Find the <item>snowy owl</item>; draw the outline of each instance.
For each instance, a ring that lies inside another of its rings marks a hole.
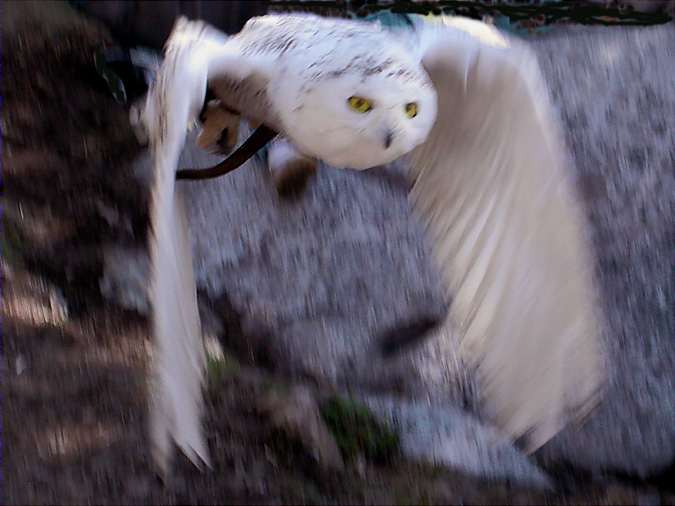
[[[281,135],[288,155],[320,160],[339,169],[369,169],[403,158],[411,185],[410,200],[422,221],[451,303],[446,323],[461,333],[464,357],[477,368],[484,404],[494,423],[512,438],[525,438],[529,450],[537,449],[569,422],[586,414],[597,403],[604,380],[600,346],[600,319],[596,309],[592,264],[581,211],[568,171],[562,138],[535,57],[523,43],[507,39],[493,28],[478,21],[455,17],[417,18],[413,28],[395,33],[375,23],[294,14],[253,17],[239,34],[228,36],[203,23],[179,18],[167,43],[162,66],[145,102],[141,117],[150,139],[156,177],[152,187],[151,240],[153,327],[155,346],[156,389],[150,419],[154,459],[166,472],[174,442],[197,464],[209,462],[200,424],[204,360],[186,216],[179,193],[174,191],[178,160],[188,131],[204,109],[207,90],[229,109],[242,113],[252,123],[264,124]]]

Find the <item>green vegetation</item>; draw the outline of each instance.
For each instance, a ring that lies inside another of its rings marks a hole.
[[[23,249],[24,240],[21,232],[16,224],[6,218],[1,221],[2,234],[0,234],[0,253],[10,266],[21,267],[23,264]]]
[[[368,408],[352,400],[334,396],[321,405],[321,414],[328,427],[331,431],[344,458],[349,461],[361,453],[365,458],[378,463],[388,463],[398,454],[400,444],[398,435],[391,429],[377,420]]]
[[[217,385],[227,378],[237,374],[239,372],[240,366],[237,360],[225,351],[222,356],[216,356],[207,354],[207,376],[210,385]]]

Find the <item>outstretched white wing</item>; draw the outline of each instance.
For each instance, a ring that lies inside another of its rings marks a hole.
[[[151,221],[150,250],[152,271],[150,292],[154,344],[150,423],[150,429],[153,457],[160,470],[166,475],[170,467],[174,441],[196,465],[210,462],[201,426],[202,392],[205,359],[197,304],[188,226],[180,195],[175,188],[175,173],[188,128],[196,119],[203,105],[208,82],[212,79],[225,78],[236,81],[252,77],[266,79],[265,67],[256,59],[243,57],[237,42],[200,22],[190,22],[181,17],[176,23],[166,46],[165,57],[157,79],[148,94],[142,118],[148,133],[154,161],[154,179],[151,190]]]
[[[598,337],[600,330],[593,288],[593,265],[584,231],[583,215],[566,168],[563,141],[534,55],[524,45],[511,43],[483,23],[460,18],[443,18],[442,22],[418,25],[420,57],[438,92],[438,118],[428,140],[411,154],[412,201],[425,223],[435,257],[443,273],[451,303],[450,321],[462,333],[462,349],[471,364],[476,364],[486,407],[496,422],[514,438],[526,435],[526,446],[533,451],[557,433],[570,416],[583,414],[596,402],[604,375]]]

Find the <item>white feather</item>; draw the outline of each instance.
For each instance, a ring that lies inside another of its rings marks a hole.
[[[205,358],[198,312],[188,225],[180,193],[175,189],[175,173],[187,130],[195,120],[203,104],[209,75],[225,73],[243,79],[253,72],[252,60],[241,61],[236,45],[202,23],[190,22],[182,18],[177,21],[166,48],[166,55],[157,80],[148,94],[142,118],[149,134],[154,161],[154,179],[151,191],[151,232],[150,236],[152,325],[154,338],[153,379],[150,395],[150,430],[153,459],[164,477],[169,474],[174,441],[195,465],[210,464],[201,426],[202,396]]]
[[[527,447],[533,451],[555,435],[571,416],[583,414],[595,403],[603,379],[599,339],[600,328],[593,286],[593,266],[584,232],[584,219],[565,165],[563,142],[534,55],[521,44],[509,43],[487,24],[448,17],[441,23],[420,26],[420,56],[438,92],[438,118],[427,141],[411,155],[412,201],[425,222],[436,259],[444,275],[449,296],[453,298],[450,310],[451,321],[463,334],[462,347],[469,362],[477,365],[487,409],[502,428],[515,438],[527,434]]]

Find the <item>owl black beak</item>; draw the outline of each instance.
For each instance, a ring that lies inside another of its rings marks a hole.
[[[393,139],[394,134],[391,130],[387,130],[385,134],[384,141],[384,145],[385,149],[387,149],[391,146]]]

